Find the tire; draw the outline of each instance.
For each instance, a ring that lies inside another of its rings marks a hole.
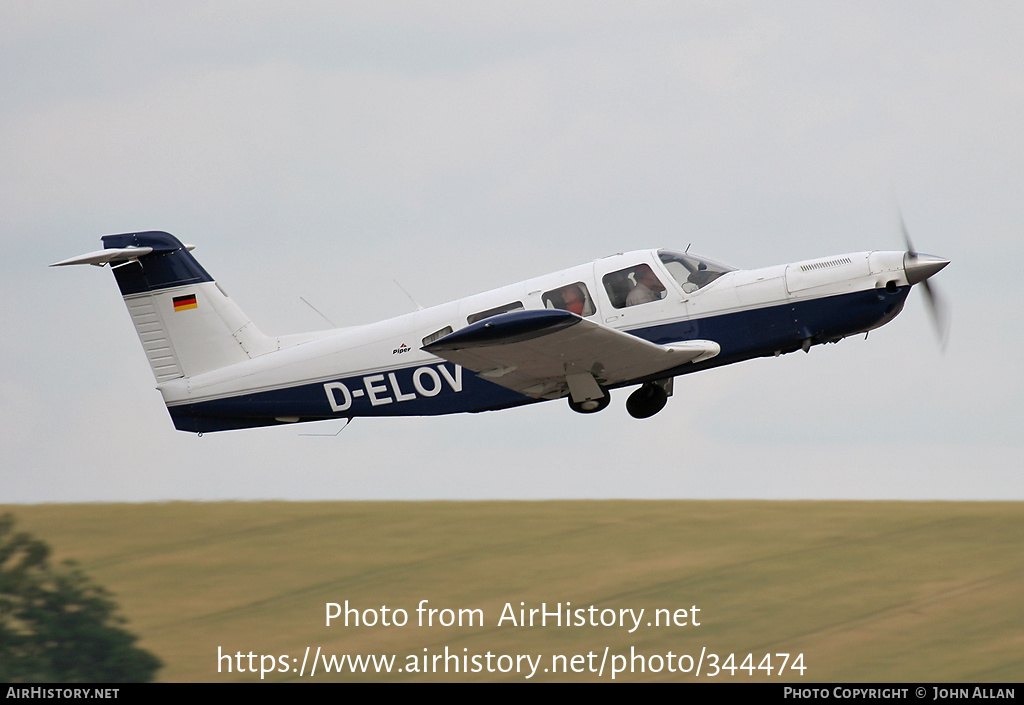
[[[648,383],[643,385],[629,396],[626,402],[627,412],[633,417],[639,419],[648,418],[656,414],[663,409],[667,402],[668,397],[663,387],[657,384]]]
[[[585,414],[596,413],[606,408],[610,402],[610,396],[606,390],[604,396],[598,399],[581,402],[577,403],[572,401],[571,397],[569,397],[569,406],[574,412]]]

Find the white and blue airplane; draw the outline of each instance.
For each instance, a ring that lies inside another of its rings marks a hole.
[[[104,249],[50,265],[110,265],[176,429],[199,433],[289,423],[369,416],[414,416],[487,411],[565,397],[573,411],[592,414],[608,406],[611,390],[640,385],[626,400],[627,411],[636,418],[651,417],[665,406],[677,376],[764,356],[776,356],[866,332],[888,323],[901,311],[912,286],[922,282],[937,321],[941,318],[927,279],[949,264],[948,260],[915,252],[907,237],[907,251],[857,252],[744,271],[690,253],[661,249],[624,253],[372,324],[277,337],[262,333],[176,238],[165,232],[152,231],[103,236]]]

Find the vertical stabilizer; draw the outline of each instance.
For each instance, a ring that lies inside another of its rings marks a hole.
[[[277,340],[263,335],[196,260],[182,243],[166,232],[151,231],[103,236],[104,250],[60,262],[55,265],[85,264],[110,265],[157,381],[163,382],[180,377],[189,377],[250,359],[277,349]]]

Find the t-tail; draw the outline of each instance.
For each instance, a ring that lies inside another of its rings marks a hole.
[[[228,296],[190,253],[191,248],[166,232],[151,231],[103,236],[104,249],[62,261],[50,266],[61,266],[77,264],[110,265],[157,382],[161,383],[180,377],[189,377],[250,359],[277,349],[278,341],[263,334]]]

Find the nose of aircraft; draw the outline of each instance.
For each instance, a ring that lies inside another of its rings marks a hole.
[[[904,268],[909,284],[913,285],[924,281],[938,272],[950,263],[950,261],[936,256],[907,251],[904,256]]]

